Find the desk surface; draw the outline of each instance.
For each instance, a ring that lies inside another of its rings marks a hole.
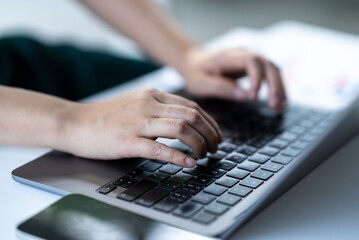
[[[359,190],[358,186],[359,180],[359,162],[357,158],[359,154],[359,135],[357,135],[322,164],[263,211],[241,229],[233,235],[232,239],[337,239],[341,238],[350,239],[356,239],[359,235]],[[0,180],[3,191],[0,207],[0,239],[17,239],[15,234],[17,224],[36,213],[60,198],[60,196],[21,184],[12,180],[11,171],[48,151],[47,149],[10,147],[6,146],[0,146],[0,155],[2,166],[0,170]],[[124,91],[129,91],[144,86],[158,85],[158,82],[148,83],[148,79],[152,79],[153,75],[161,76],[166,75],[165,71],[160,71],[149,76],[140,79],[138,83],[130,83],[126,86],[118,87],[95,96],[95,99],[110,97]]]

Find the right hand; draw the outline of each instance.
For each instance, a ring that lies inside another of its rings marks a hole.
[[[113,99],[96,103],[75,103],[70,107],[65,121],[62,145],[57,149],[69,152],[78,156],[96,159],[113,159],[139,157],[162,160],[186,167],[193,167],[196,163],[194,159],[182,152],[155,141],[157,137],[177,139],[189,146],[196,157],[204,157],[207,152],[215,153],[223,137],[217,123],[195,103],[182,97],[160,92],[154,89],[146,89],[125,94]]]

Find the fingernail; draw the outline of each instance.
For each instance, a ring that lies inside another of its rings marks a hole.
[[[185,163],[187,167],[191,167],[191,168],[195,166],[196,164],[195,160],[189,157],[188,156],[185,160]]]

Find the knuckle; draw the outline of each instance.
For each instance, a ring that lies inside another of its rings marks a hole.
[[[177,132],[181,134],[184,133],[187,125],[186,121],[185,121],[181,119],[180,120],[176,120],[174,123],[174,128],[176,131]]]
[[[204,150],[205,152],[206,146],[206,141],[202,138],[199,143],[200,150],[203,152]]]
[[[178,155],[176,150],[174,149],[170,149],[169,154],[169,159],[171,162],[176,163],[178,160],[179,156],[176,155]]]
[[[145,119],[144,119],[142,128],[143,127],[145,129],[150,129],[152,127],[153,121],[151,118],[147,118]]]
[[[145,95],[152,96],[153,96],[158,93],[158,90],[154,88],[148,88],[144,89],[144,91]]]
[[[135,103],[136,108],[138,108],[142,109],[148,107],[148,101],[147,101],[144,99],[138,99]]]
[[[187,114],[188,115],[188,119],[192,122],[198,122],[200,120],[201,116],[199,112],[200,111],[198,111],[194,109],[190,109]]]
[[[152,148],[152,155],[156,158],[161,155],[161,154],[163,150],[163,146],[160,144],[154,144]]]
[[[187,107],[197,110],[199,109],[199,105],[193,101],[190,101],[190,99],[187,103]]]

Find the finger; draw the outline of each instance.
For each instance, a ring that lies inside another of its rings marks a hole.
[[[232,79],[227,78],[223,76],[209,75],[207,76],[206,77],[206,81],[202,86],[205,95],[224,99],[233,100],[245,100],[249,97],[248,96],[247,92],[245,91]]]
[[[284,102],[286,97],[285,92],[280,75],[279,71],[272,63],[268,62],[265,64],[265,68],[266,78],[268,82],[269,93],[269,97],[268,102],[269,106],[281,112],[284,106]]]
[[[208,152],[216,152],[218,149],[218,142],[219,136],[216,130],[198,110],[180,105],[162,104],[157,109],[155,117],[161,118],[182,119],[189,123],[189,125],[197,131],[206,141],[208,148]]]
[[[132,146],[131,151],[135,153],[136,156],[145,158],[161,160],[162,161],[173,163],[180,166],[187,167],[193,167],[196,165],[196,161],[191,157],[182,152],[175,149],[169,147],[161,143],[148,139],[142,138],[136,139],[136,144]]]
[[[246,71],[251,81],[250,89],[249,93],[250,97],[253,101],[257,100],[258,91],[259,91],[264,74],[263,66],[261,61],[258,57],[254,56],[252,56],[246,63]]]
[[[195,155],[200,158],[205,157],[208,151],[207,143],[205,139],[194,129],[184,120],[180,119],[162,118],[154,118],[147,121],[146,125],[139,134],[145,137],[151,138],[164,137],[164,138],[177,139],[190,147]]]
[[[187,107],[192,108],[200,112],[206,119],[216,131],[219,137],[218,141],[220,142],[223,141],[223,136],[218,125],[215,120],[206,113],[198,104],[194,102],[179,96],[178,96],[171,94],[163,93],[159,95],[158,96],[157,100],[161,102],[161,103],[181,105]]]

